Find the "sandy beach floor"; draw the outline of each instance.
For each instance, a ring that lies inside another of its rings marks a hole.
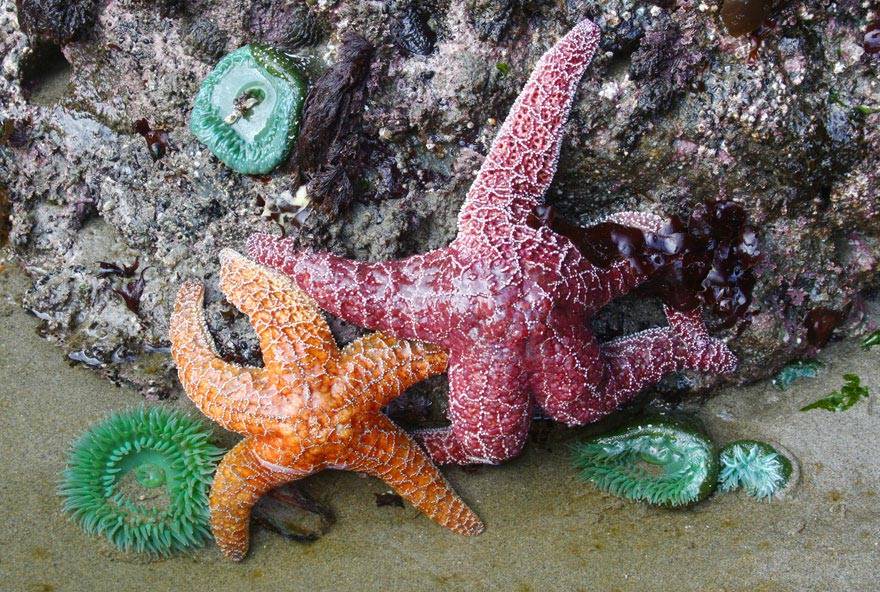
[[[0,271],[0,494],[3,527],[0,531],[0,590],[19,592],[232,591],[332,590],[691,591],[877,591],[880,542],[880,423],[876,399],[880,391],[880,349],[865,353],[853,342],[835,343],[821,354],[826,366],[816,379],[799,381],[783,393],[767,383],[725,391],[694,409],[718,443],[743,437],[778,441],[795,455],[801,466],[801,481],[785,499],[762,504],[741,493],[718,495],[690,509],[673,511],[622,501],[579,482],[569,463],[568,443],[588,433],[584,430],[556,430],[547,444],[529,446],[521,459],[469,473],[457,468],[444,468],[451,482],[487,523],[486,533],[473,539],[448,533],[411,508],[377,507],[374,494],[387,491],[381,482],[349,473],[327,472],[306,480],[305,490],[334,509],[338,521],[326,536],[312,544],[296,543],[257,529],[248,558],[238,565],[224,560],[213,545],[192,555],[149,563],[118,555],[99,539],[88,537],[62,514],[55,490],[69,444],[91,424],[111,412],[142,404],[140,395],[114,386],[86,369],[69,366],[58,349],[35,335],[37,320],[25,314],[16,302],[26,285],[20,271]],[[840,386],[843,372],[856,372],[872,392],[871,399],[844,413],[799,412],[798,408]]]

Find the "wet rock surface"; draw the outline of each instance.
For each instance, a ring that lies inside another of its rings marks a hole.
[[[41,332],[62,346],[73,362],[94,366],[116,381],[133,384],[150,398],[174,397],[179,391],[167,351],[167,322],[178,284],[188,277],[203,278],[208,286],[206,315],[222,356],[259,365],[259,349],[247,323],[217,291],[218,250],[225,246],[240,248],[253,231],[283,232],[303,245],[371,261],[399,257],[443,246],[454,238],[457,212],[488,145],[539,55],[582,17],[594,18],[605,36],[603,49],[584,79],[563,144],[559,171],[546,199],[569,222],[587,225],[624,208],[684,216],[705,199],[724,198],[741,203],[757,230],[764,258],[758,266],[751,322],[724,331],[743,363],[728,381],[745,382],[768,376],[789,360],[809,354],[807,316],[817,307],[840,313],[830,339],[870,329],[862,319],[876,296],[880,233],[880,55],[864,48],[877,15],[857,1],[783,3],[757,33],[732,38],[721,21],[720,4],[695,2],[434,0],[388,3],[321,0],[283,23],[267,17],[275,3],[121,1],[101,4],[94,21],[71,42],[23,32],[14,1],[0,0],[0,232],[33,280],[24,305],[43,321]],[[253,41],[286,36],[312,82],[336,60],[345,34],[360,33],[374,46],[362,122],[356,128],[361,177],[350,180],[355,201],[336,214],[313,206],[300,210],[297,157],[267,176],[251,177],[233,173],[197,142],[186,127],[194,96],[213,64],[208,57]],[[658,303],[627,298],[613,304],[594,322],[598,333],[607,338],[663,323]],[[661,393],[710,388],[720,378],[676,375],[664,382]],[[132,277],[102,274],[101,262],[129,265],[137,259],[140,267]],[[162,155],[138,129],[162,133]],[[348,341],[359,331],[334,321],[337,336]],[[300,29],[298,17],[320,24],[321,35]],[[429,44],[413,32],[437,37]],[[428,390],[442,394],[442,382]]]
[[[315,541],[326,533],[336,521],[331,510],[302,492],[297,486],[289,484],[278,488],[261,498],[253,508],[253,518],[264,527],[273,531],[288,539],[300,542],[308,542]]]

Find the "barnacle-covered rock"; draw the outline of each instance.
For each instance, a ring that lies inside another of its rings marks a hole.
[[[546,199],[561,216],[584,227],[625,208],[682,217],[707,198],[725,197],[743,205],[755,225],[764,258],[757,268],[751,324],[725,333],[742,363],[730,382],[754,381],[772,374],[791,360],[813,356],[804,318],[817,305],[851,313],[831,337],[853,334],[876,289],[880,256],[880,113],[880,85],[873,85],[880,62],[880,20],[856,0],[833,3],[784,3],[770,14],[777,24],[764,39],[756,60],[749,64],[750,39],[730,36],[717,10],[683,9],[685,2],[509,0],[394,0],[431,8],[431,24],[443,38],[428,59],[390,59],[398,50],[381,46],[368,83],[369,103],[343,110],[359,120],[340,119],[348,140],[317,156],[314,170],[298,166],[267,178],[236,174],[224,167],[185,129],[203,68],[182,44],[189,22],[167,19],[160,0],[101,2],[100,41],[64,46],[69,82],[44,76],[16,10],[0,10],[0,122],[6,122],[0,134],[0,183],[9,194],[9,242],[36,282],[31,308],[52,319],[49,334],[67,353],[98,348],[107,361],[119,347],[138,351],[162,344],[171,300],[182,277],[214,275],[216,248],[243,242],[249,230],[283,231],[307,247],[374,261],[436,249],[455,238],[458,207],[515,92],[542,51],[582,17],[597,20],[605,41],[592,74],[579,85],[573,117],[560,154],[559,174]],[[272,0],[272,5],[308,6],[319,18],[339,24],[333,41],[348,31],[362,31],[371,41],[391,43],[387,2]],[[188,19],[210,18],[231,36],[226,51],[259,38],[249,26],[250,3],[184,1]],[[655,299],[635,300],[606,306],[595,321],[602,339],[648,328],[663,318]],[[140,253],[147,281],[138,318],[112,290],[122,284],[95,278],[96,260],[132,261]],[[173,393],[173,373],[150,362],[110,363],[101,372],[149,391],[152,382]],[[168,132],[171,149],[156,163],[131,124],[141,118]],[[318,215],[320,186],[348,179],[354,186],[333,218]],[[223,343],[235,343],[245,320],[229,321],[229,308],[209,302],[209,320]],[[314,207],[273,216],[262,207],[305,184]],[[35,101],[28,66],[48,89],[64,89],[51,109]],[[498,41],[479,41],[478,32],[496,21],[505,25]],[[719,384],[689,376],[678,383],[705,392]],[[328,183],[311,185],[314,171],[325,169]],[[325,59],[338,62],[342,47],[335,42]],[[499,61],[511,66],[507,77],[497,76]],[[91,211],[89,225],[73,224]],[[340,105],[326,92],[324,104]],[[338,175],[340,162],[351,172]]]
[[[186,7],[186,0],[159,0],[157,3],[162,14],[166,16],[175,16],[183,13]]]
[[[248,23],[251,32],[257,41],[284,49],[293,50],[316,45],[324,38],[326,26],[320,17],[311,10],[300,0],[281,2],[269,0],[256,0],[251,4]]]
[[[609,52],[615,55],[628,54],[637,49],[640,41],[644,35],[644,30],[637,20],[634,18],[622,22],[616,27],[605,34],[600,44],[600,49],[605,52]]]
[[[154,10],[163,17],[174,17],[182,15],[186,11],[188,0],[129,0],[133,5],[146,10]]]
[[[93,0],[75,0],[71,1],[57,0],[16,0],[19,23],[23,31],[31,35],[49,38],[58,43],[64,43],[81,38],[88,29],[93,25],[97,10],[97,3]]]
[[[306,85],[296,66],[290,58],[277,51],[263,45],[247,45],[222,59],[204,82],[197,96],[190,121],[190,129],[218,158],[234,170],[247,174],[264,174],[272,170],[287,156],[299,131],[300,114],[306,91]]]
[[[479,38],[484,41],[499,42],[509,26],[516,0],[468,0],[466,12],[469,23],[475,30]]]
[[[427,56],[432,53],[436,40],[436,34],[428,25],[429,13],[412,2],[394,10],[391,30],[395,45],[402,50],[411,54]]]
[[[630,78],[640,84],[635,111],[638,115],[622,134],[623,147],[630,147],[637,143],[646,128],[650,126],[653,118],[668,111],[675,103],[703,66],[703,57],[691,49],[691,41],[670,17],[662,16],[657,19],[657,24],[640,39],[638,47],[633,54],[629,70]]]
[[[215,61],[225,53],[229,37],[213,20],[205,18],[199,18],[192,21],[184,38],[184,44],[193,55],[204,61],[209,62]]]

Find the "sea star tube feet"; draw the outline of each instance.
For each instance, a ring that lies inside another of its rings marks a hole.
[[[541,58],[498,133],[465,200],[458,219],[458,237],[447,247],[398,261],[363,263],[326,254],[296,251],[291,241],[258,233],[249,238],[248,251],[259,261],[287,273],[326,310],[355,324],[437,344],[450,351],[450,427],[416,434],[437,463],[497,463],[517,455],[525,444],[533,404],[537,401],[554,419],[573,425],[596,421],[631,400],[640,389],[657,381],[666,372],[687,368],[712,373],[732,371],[737,361],[724,344],[708,336],[698,308],[684,311],[666,309],[670,325],[600,345],[589,329],[589,318],[606,303],[649,279],[645,272],[624,259],[602,268],[585,259],[570,239],[553,231],[547,223],[535,223],[536,213],[556,169],[562,133],[578,83],[598,44],[598,27],[583,20]],[[660,218],[645,214],[622,213],[613,220],[652,229]]]
[[[233,304],[248,315],[260,341],[265,367],[240,367],[219,359],[205,324],[202,309],[204,288],[199,282],[186,282],[180,289],[170,324],[172,352],[183,388],[199,409],[224,427],[246,437],[223,458],[214,479],[210,499],[212,533],[224,554],[235,561],[243,558],[249,545],[249,519],[253,505],[269,490],[326,468],[347,469],[379,477],[434,521],[460,534],[473,535],[482,532],[482,522],[459,498],[419,446],[379,410],[414,383],[445,370],[448,356],[435,346],[420,342],[403,341],[378,333],[368,335],[339,350],[326,323],[313,300],[294,287],[288,277],[250,261],[231,250],[221,252],[221,289]]]

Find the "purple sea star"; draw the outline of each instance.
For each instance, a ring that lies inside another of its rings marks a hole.
[[[401,260],[369,264],[322,253],[295,251],[290,241],[263,234],[251,236],[248,250],[258,261],[286,272],[326,310],[355,324],[437,344],[449,350],[450,427],[423,431],[416,435],[437,463],[497,463],[515,456],[523,449],[535,402],[553,418],[572,426],[593,422],[621,407],[645,386],[657,382],[665,373],[686,368],[711,373],[732,371],[737,359],[721,341],[708,336],[699,307],[683,311],[665,307],[669,325],[600,345],[589,328],[590,317],[611,299],[622,295],[649,278],[642,268],[625,258],[602,268],[589,262],[568,238],[554,232],[547,224],[535,224],[536,213],[556,169],[562,133],[579,80],[591,60],[599,39],[598,27],[583,20],[541,58],[498,133],[459,214],[457,238],[447,247]],[[658,233],[663,220],[650,214],[627,212],[614,215],[609,221]]]

